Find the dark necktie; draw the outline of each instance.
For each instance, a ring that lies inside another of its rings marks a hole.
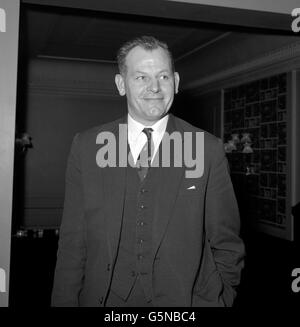
[[[152,155],[154,149],[154,145],[151,132],[152,134],[153,129],[151,128],[144,128],[143,131],[146,135],[147,137],[147,141],[144,146],[139,156],[138,161],[138,173],[141,180],[142,181],[143,181],[147,174],[148,170],[151,165],[151,161]]]

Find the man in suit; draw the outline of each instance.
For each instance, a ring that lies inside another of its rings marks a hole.
[[[119,94],[127,98],[128,115],[118,120],[76,135],[71,148],[66,175],[66,190],[52,300],[53,306],[105,306],[109,307],[136,306],[232,306],[244,261],[244,245],[239,236],[240,223],[238,209],[227,167],[222,142],[215,137],[170,114],[169,110],[179,86],[179,74],[175,72],[172,56],[166,44],[152,37],[143,36],[123,45],[118,54],[119,73],[114,77]],[[200,174],[186,174],[189,168],[186,162],[178,166],[178,154],[187,154],[189,148],[204,164]],[[164,164],[165,152],[164,141],[167,135],[174,135],[174,146],[167,154],[170,165]],[[125,147],[132,164],[118,165]],[[197,142],[197,135],[204,135],[204,143],[193,142],[185,135],[191,135]],[[108,136],[113,136],[116,140],[111,142],[118,151],[112,154]],[[107,142],[103,141],[103,135],[107,136]]]

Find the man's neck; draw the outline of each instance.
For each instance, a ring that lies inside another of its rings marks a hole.
[[[147,126],[148,127],[152,126],[160,120],[166,116],[163,116],[156,120],[151,121],[147,120],[140,119],[139,117],[135,117],[133,116],[129,113],[128,113],[133,120],[143,125],[143,126]]]

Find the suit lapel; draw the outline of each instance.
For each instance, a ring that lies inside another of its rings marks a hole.
[[[119,241],[122,221],[125,195],[126,181],[126,174],[127,170],[126,167],[119,167],[119,154],[118,152],[120,140],[126,140],[126,150],[127,148],[127,128],[120,131],[123,135],[119,135],[119,128],[119,124],[128,124],[125,117],[114,125],[111,131],[116,137],[117,154],[116,157],[116,167],[106,167],[101,169],[100,173],[102,174],[103,186],[105,197],[105,201],[104,205],[106,213],[105,217],[107,229],[107,239],[111,258],[114,259],[115,257]]]
[[[171,163],[170,167],[163,167],[157,168],[159,173],[159,190],[156,198],[153,216],[153,258],[154,258],[165,233],[170,219],[172,215],[172,211],[174,207],[177,196],[178,191],[183,175],[184,171],[184,167],[172,167],[173,160],[174,158],[174,154],[172,150],[173,146],[171,145],[170,157],[171,157],[170,163]],[[169,117],[167,128],[166,130],[169,135],[173,132],[180,132],[183,140],[183,130],[177,128],[175,124],[175,119],[171,114]],[[161,152],[162,142],[160,145],[160,160],[161,158]]]

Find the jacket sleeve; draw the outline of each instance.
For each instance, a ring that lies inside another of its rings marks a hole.
[[[223,147],[222,141],[218,140],[213,156],[212,156],[206,195],[205,218],[206,240],[214,261],[216,268],[215,274],[223,285],[219,301],[223,306],[232,306],[236,293],[236,287],[240,284],[241,271],[244,265],[244,259],[245,253],[244,244],[239,236],[240,228],[240,218],[237,203],[229,173],[228,164]]]
[[[57,258],[51,302],[51,306],[79,306],[79,295],[81,290],[84,277],[84,271],[86,256],[86,250],[84,216],[83,189],[81,174],[79,150],[79,138],[78,134],[74,137],[68,160],[66,172],[65,187],[65,194],[64,207],[59,239]]]

